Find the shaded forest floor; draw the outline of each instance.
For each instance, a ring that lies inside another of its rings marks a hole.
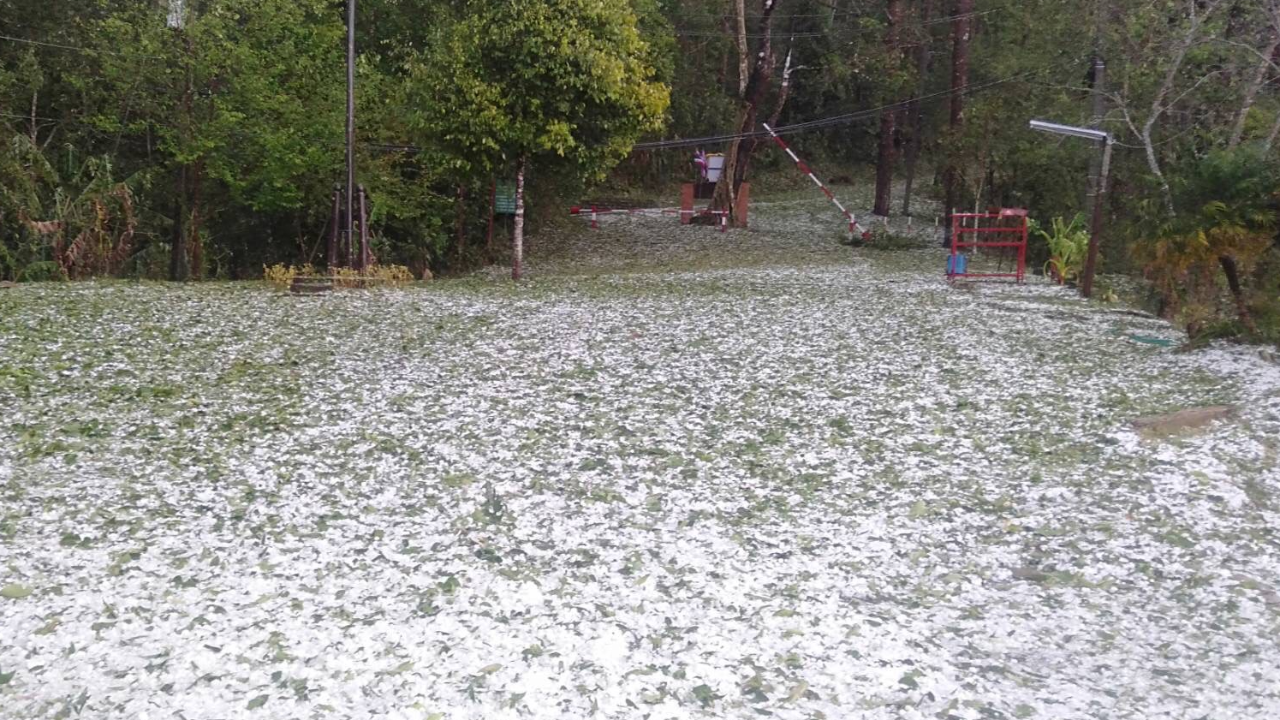
[[[687,717],[886,718],[1274,717],[1280,714],[1280,542],[1280,367],[1260,350],[1232,346],[1179,354],[1180,332],[1160,321],[1085,302],[1050,284],[946,286],[940,249],[889,252],[843,247],[831,207],[797,197],[760,205],[751,232],[673,227],[673,220],[616,219],[597,231],[567,225],[535,240],[530,282],[520,287],[478,276],[405,290],[361,290],[299,299],[256,285],[28,285],[0,292],[0,718],[51,717],[65,710],[91,717],[683,718]],[[1238,405],[1235,417],[1195,432],[1148,438],[1131,429],[1137,417],[1218,403]]]

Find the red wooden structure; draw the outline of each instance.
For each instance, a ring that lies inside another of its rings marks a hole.
[[[1020,283],[1025,279],[1026,256],[1028,235],[1028,210],[1019,208],[1004,208],[995,212],[983,213],[957,213],[953,215],[951,256],[947,265],[947,279],[964,278],[1008,278]],[[969,271],[969,256],[984,249],[994,249],[1000,261],[994,272]],[[1011,260],[1010,267],[1006,272],[1004,265],[1006,259]]]

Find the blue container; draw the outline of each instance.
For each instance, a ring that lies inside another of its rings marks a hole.
[[[948,256],[947,267],[947,272],[948,276],[959,275],[965,274],[967,270],[967,256],[960,254]]]

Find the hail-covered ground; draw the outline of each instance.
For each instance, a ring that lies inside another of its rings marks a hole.
[[[751,232],[671,227],[672,220],[617,218],[598,231],[564,227],[535,242],[532,280],[515,288],[496,273],[420,287],[294,297],[261,285],[70,284],[0,289],[0,718],[654,718],[1272,718],[1280,716],[1280,366],[1263,351],[1232,346],[1180,353],[1172,326],[1044,284],[947,286],[941,250],[889,252],[839,246],[840,221],[824,203],[762,204]],[[1195,432],[1144,437],[1129,424],[1138,417],[1222,403],[1238,406],[1235,416]]]

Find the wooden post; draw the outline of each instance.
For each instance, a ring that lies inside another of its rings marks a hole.
[[[1080,287],[1081,295],[1086,298],[1091,298],[1102,230],[1113,143],[1112,139],[1109,137],[1103,141],[1104,146],[1102,155],[1101,168],[1097,186],[1097,192],[1093,200],[1091,232],[1083,275]]]
[[[687,225],[691,223],[694,215],[693,209],[695,193],[695,184],[691,183],[686,183],[681,186],[681,203],[680,224]]]

